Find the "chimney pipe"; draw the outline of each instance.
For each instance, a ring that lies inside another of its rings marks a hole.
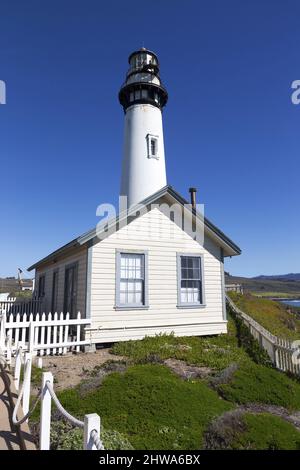
[[[190,186],[189,191],[191,195],[191,204],[193,209],[196,210],[196,195],[197,189],[193,187],[191,187]]]

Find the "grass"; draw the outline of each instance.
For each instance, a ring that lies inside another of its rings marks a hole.
[[[223,400],[202,381],[182,381],[164,366],[156,365],[137,365],[129,368],[125,374],[114,373],[107,377],[102,384],[101,388],[82,397],[76,388],[59,392],[59,399],[69,412],[77,416],[82,416],[86,413],[96,413],[100,414],[104,427],[108,429],[114,429],[126,436],[135,449],[197,449],[201,448],[204,429],[213,418],[232,408],[232,405]]]
[[[232,445],[232,449],[244,449],[267,450],[300,450],[300,432],[296,430],[293,425],[276,416],[267,413],[257,414],[252,414],[248,413],[243,416],[243,420],[247,430],[237,436]]]
[[[240,362],[246,359],[246,355],[243,349],[238,347],[235,324],[231,319],[228,324],[228,334],[224,335],[208,337],[176,337],[173,335],[158,335],[154,337],[146,337],[145,339],[125,342],[116,343],[111,350],[113,354],[127,356],[137,363],[147,362],[153,358],[160,360],[169,358],[173,358],[187,362],[188,364],[206,366],[218,371],[227,367],[233,362]]]
[[[259,403],[281,406],[293,410],[300,410],[300,383],[284,374],[270,367],[255,362],[250,357],[257,357],[256,361],[260,362],[259,358],[249,351],[255,346],[249,342],[243,348],[239,330],[233,320],[229,319],[229,333],[225,335],[206,337],[176,337],[172,335],[161,335],[137,341],[122,342],[113,346],[112,352],[126,356],[130,359],[126,372],[114,372],[104,378],[100,386],[87,388],[82,395],[80,383],[77,387],[59,392],[58,396],[62,404],[70,413],[79,418],[89,413],[99,413],[104,427],[110,433],[122,436],[121,442],[128,442],[136,449],[181,449],[190,450],[203,448],[204,442],[203,436],[213,420],[227,411],[234,410],[238,404]],[[245,419],[245,429],[235,437],[234,448],[281,449],[297,448],[299,441],[299,434],[294,427],[278,418],[268,414],[254,415],[246,414]],[[183,380],[172,372],[164,365],[156,363],[167,358],[176,358],[194,364],[212,368],[212,377],[205,379]],[[35,381],[39,382],[42,370],[34,368]],[[224,374],[233,363],[238,367],[231,373]],[[39,415],[37,407],[30,422],[36,421]],[[73,446],[73,440],[69,434],[68,445]],[[100,369],[95,368],[95,377]]]
[[[299,339],[300,331],[300,320],[299,316],[288,312],[286,307],[278,302],[266,299],[257,298],[250,294],[243,295],[233,292],[229,292],[230,296],[236,305],[243,311],[249,315],[267,329],[273,334],[282,338],[293,340]]]
[[[31,372],[31,385],[36,386],[41,386],[42,380],[42,375],[44,371],[42,368],[39,368],[33,364],[32,363]],[[20,374],[20,382],[22,383],[24,376],[24,369],[22,366]]]
[[[252,295],[256,297],[268,297],[290,299],[296,299],[300,298],[300,292],[298,293],[277,292],[264,292],[259,291],[255,292],[251,292]]]
[[[252,362],[249,362],[235,372],[233,379],[230,383],[218,385],[218,390],[224,399],[238,404],[255,403],[261,403],[286,407],[291,410],[300,410],[300,384],[283,373],[271,368],[256,364]]]
[[[38,368],[37,366],[33,365],[32,364],[31,377],[31,381],[32,385],[39,386],[41,386],[42,380],[42,375],[44,371],[42,368]]]

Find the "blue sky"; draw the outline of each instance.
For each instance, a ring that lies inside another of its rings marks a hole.
[[[169,102],[164,111],[164,129],[168,182],[188,198],[188,186],[198,187],[198,203],[205,203],[205,214],[243,249],[243,255],[226,262],[226,267],[232,274],[249,275],[300,272],[299,155],[300,107],[291,103],[291,82],[299,78],[299,25],[300,5],[298,1],[174,0],[143,2],[139,1],[53,0],[35,1],[2,0],[0,20],[0,77],[7,85],[7,104],[0,106],[0,163],[1,185],[0,276],[15,275],[17,267],[25,267],[97,224],[96,207],[103,202],[116,202],[119,190],[123,132],[123,113],[116,96],[125,76],[128,54],[141,46],[154,50],[160,58],[162,79],[169,93]]]

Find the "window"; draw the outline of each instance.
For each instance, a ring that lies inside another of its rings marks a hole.
[[[158,151],[158,136],[153,136],[155,135],[148,134],[147,137],[147,150],[148,158],[154,158],[158,159],[159,158]]]
[[[186,306],[198,306],[204,304],[203,293],[203,280],[202,267],[203,259],[201,256],[187,255],[178,255],[178,305],[183,307]]]
[[[45,275],[41,275],[39,278],[38,291],[38,297],[40,298],[45,296]]]
[[[156,156],[157,150],[157,144],[156,146],[157,142],[156,139],[151,138],[151,154],[152,156]]]
[[[58,270],[55,270],[53,273],[52,284],[52,288],[51,307],[51,311],[52,313],[57,312],[57,303],[58,285]]]
[[[77,312],[76,313],[77,293],[77,283],[78,267],[77,263],[75,263],[66,267],[65,272],[65,276],[64,299],[64,312],[69,313],[71,318],[75,316]]]
[[[132,308],[139,307],[145,307],[147,303],[146,287],[146,275],[147,269],[146,265],[147,255],[144,253],[117,253],[117,268],[116,291],[116,307],[128,307]]]

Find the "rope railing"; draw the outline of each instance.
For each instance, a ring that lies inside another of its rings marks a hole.
[[[101,441],[98,433],[95,429],[91,431],[91,437],[93,440],[95,447],[96,445],[97,450],[104,450],[104,447],[102,441]]]
[[[17,407],[17,403],[16,405],[13,412],[12,421],[15,426],[19,426],[29,419],[30,415],[31,416],[35,409],[41,397],[41,392],[40,390],[31,408],[22,418],[18,420],[17,417],[18,408],[19,408],[21,400],[20,401]]]
[[[83,446],[85,450],[103,450],[104,446],[100,438],[100,417],[96,414],[86,414],[83,422],[71,415],[63,406],[60,402],[53,388],[53,375],[49,372],[44,372],[42,376],[42,385],[30,409],[29,410],[32,355],[31,353],[25,353],[25,361],[23,358],[24,351],[19,346],[15,357],[14,380],[18,394],[17,400],[12,415],[12,423],[16,426],[20,426],[29,419],[40,400],[41,402],[40,425],[40,450],[50,450],[51,408],[52,399],[58,410],[64,418],[74,425],[84,430]],[[5,355],[0,346],[0,364],[4,367],[10,367],[10,364],[7,360],[7,354]],[[22,384],[19,390],[19,382],[22,364],[24,369],[24,374]],[[24,415],[18,420],[18,413],[21,403]]]
[[[21,402],[24,396],[24,392],[28,383],[30,383],[31,369],[30,359],[29,357],[24,365],[25,372],[23,382],[20,390],[14,410],[13,409],[12,421],[14,425],[19,426],[23,423],[28,420],[28,419],[32,414],[38,403],[41,397],[41,392],[40,390],[32,406],[31,410],[28,410],[28,411],[22,418],[18,420],[17,415]]]
[[[100,438],[100,417],[96,414],[89,414],[84,416],[84,421],[79,420],[70,414],[63,406],[59,400],[53,388],[53,375],[49,372],[45,372],[43,375],[41,399],[41,415],[40,438],[40,450],[49,450],[50,446],[51,407],[51,401],[52,399],[56,407],[63,417],[75,426],[84,429],[83,446],[85,450],[103,450],[104,448],[103,444]]]
[[[63,416],[70,422],[76,426],[82,428],[84,428],[84,422],[79,420],[71,415],[62,405],[59,400],[50,382],[51,381],[46,381],[46,386],[58,410],[61,414]]]

